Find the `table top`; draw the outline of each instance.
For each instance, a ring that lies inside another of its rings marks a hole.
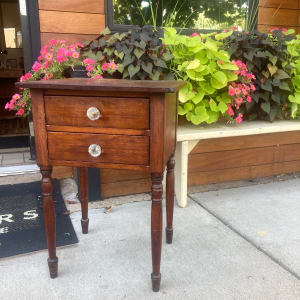
[[[275,121],[272,123],[265,121],[244,121],[243,123],[239,124],[234,123],[230,124],[225,124],[221,123],[213,124],[208,125],[196,126],[192,124],[186,124],[178,126],[177,133],[177,141],[183,141],[194,140],[207,139],[228,137],[241,136],[261,134],[281,132],[295,131],[300,130],[300,120],[281,120],[279,121]]]
[[[173,81],[161,80],[156,81],[150,80],[132,80],[110,79],[81,78],[69,78],[67,79],[46,80],[34,81],[20,82],[16,83],[17,87],[29,88],[44,89],[51,89],[74,90],[112,91],[125,92],[135,92],[158,93],[172,93],[176,92],[185,85],[185,81],[179,81],[171,80]]]

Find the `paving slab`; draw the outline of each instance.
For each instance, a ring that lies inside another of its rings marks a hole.
[[[300,279],[300,200],[300,178],[284,181],[239,188],[229,189],[211,192],[200,193],[189,195],[195,200],[230,227],[248,240],[271,257],[280,264]]]
[[[95,300],[110,299],[135,299],[139,300],[150,299],[199,299],[203,300],[252,299],[258,300],[300,299],[300,287],[297,279],[222,223],[190,199],[190,205],[185,209],[176,208],[174,218],[175,231],[173,245],[167,245],[164,238],[162,258],[162,282],[160,293],[151,292],[150,210],[151,202],[147,201],[126,204],[114,207],[110,213],[105,214],[103,209],[90,209],[90,231],[87,236],[80,233],[80,213],[76,212],[71,215],[72,220],[80,241],[78,245],[58,249],[59,265],[59,277],[53,280],[49,279],[45,251],[0,260],[0,300],[20,299],[25,300],[45,299],[49,300],[64,299],[68,300],[85,299]]]

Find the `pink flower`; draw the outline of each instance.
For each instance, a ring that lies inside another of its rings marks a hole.
[[[85,46],[81,43],[77,43],[76,46],[76,47],[83,48]]]
[[[109,63],[105,63],[102,65],[102,69],[103,71],[107,71],[107,70],[109,67]]]
[[[93,77],[94,78],[99,79],[103,79],[103,76],[99,74]]]
[[[66,40],[60,40],[59,43],[61,44],[65,44],[66,42]]]
[[[239,73],[243,76],[246,77],[247,76],[247,72],[244,70],[243,70]]]
[[[236,104],[239,106],[242,104],[243,100],[243,98],[241,97],[237,97],[235,100]]]
[[[40,53],[42,57],[43,56],[47,53],[48,45],[46,45],[41,49]]]
[[[79,53],[77,52],[73,52],[72,55],[73,58],[79,58]]]
[[[256,89],[254,85],[252,84],[251,83],[250,87],[252,91],[255,91]]]
[[[13,95],[12,98],[12,99],[17,100],[21,98],[20,94],[17,93]]]
[[[95,64],[95,61],[93,59],[87,58],[83,60],[83,62],[84,64],[93,65]]]
[[[57,55],[60,56],[64,56],[66,51],[66,49],[64,48],[59,48],[57,51]]]
[[[229,105],[228,104],[228,108],[226,112],[228,115],[232,117],[234,114],[234,112],[231,106]]]
[[[72,51],[68,50],[65,51],[65,56],[70,57],[72,56]]]
[[[41,68],[41,64],[40,63],[36,61],[32,67],[32,69],[34,72],[38,72]]]
[[[247,96],[246,101],[250,103],[251,101],[252,103],[252,97],[251,96]]]
[[[45,54],[45,58],[49,61],[51,61],[53,59],[53,55],[52,54],[48,52],[48,53]]]
[[[196,32],[195,32],[188,37],[191,37],[192,38],[196,36],[200,36],[201,35]]]
[[[16,114],[16,115],[21,116],[24,114],[24,109],[20,108],[22,109],[19,109],[17,113]]]
[[[273,31],[277,31],[281,29],[278,27],[272,27],[274,28],[270,28],[269,31],[271,33],[273,33]]]
[[[40,56],[38,57],[38,61],[40,61],[44,58],[41,56]]]
[[[32,74],[29,72],[24,75],[24,76],[27,81],[29,79],[32,78]]]
[[[231,96],[234,96],[235,94],[235,89],[231,86],[229,86],[228,94]]]
[[[21,76],[19,81],[22,82],[26,81],[26,80],[25,76]]]
[[[45,69],[48,69],[51,64],[51,62],[50,61],[46,61],[43,65],[44,70]]]
[[[109,68],[112,70],[116,70],[117,69],[117,65],[113,62],[110,62],[109,64]]]
[[[13,106],[11,102],[7,102],[5,106],[5,109],[8,110],[12,110],[13,108]]]
[[[55,39],[51,39],[49,42],[50,46],[51,44],[52,46],[57,44],[59,42]]]
[[[59,55],[57,55],[57,59],[56,57],[58,63],[62,63],[62,62],[66,61],[66,60],[65,56]]]
[[[90,72],[93,71],[94,67],[91,65],[87,65],[86,68],[86,70]]]
[[[240,113],[239,114],[235,119],[236,123],[241,123],[243,121],[242,118],[243,115]]]
[[[239,95],[241,93],[241,89],[239,88],[235,88],[234,90],[236,95]]]

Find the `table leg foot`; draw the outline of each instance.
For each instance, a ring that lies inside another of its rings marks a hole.
[[[173,238],[173,229],[166,228],[165,231],[166,229],[166,240],[167,244],[172,244]]]
[[[58,258],[56,257],[54,258],[48,258],[48,264],[50,275],[51,278],[53,279],[57,277],[58,275]]]
[[[83,234],[87,234],[88,232],[89,223],[89,219],[88,218],[86,219],[81,219],[82,232]]]
[[[152,284],[152,288],[153,292],[158,292],[160,290],[161,274],[157,275],[153,275],[153,273],[151,274]]]

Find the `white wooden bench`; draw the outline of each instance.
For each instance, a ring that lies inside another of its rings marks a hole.
[[[176,174],[175,179],[175,187],[177,202],[180,207],[185,207],[187,203],[187,187],[188,165],[188,155],[190,153],[200,140],[207,139],[212,139],[228,137],[232,137],[252,135],[281,132],[296,131],[300,130],[300,121],[294,120],[286,120],[282,121],[276,121],[272,123],[269,122],[259,121],[244,122],[240,124],[217,124],[202,126],[195,126],[191,124],[183,125],[179,125],[177,131],[177,144],[175,157],[176,161],[175,170]]]

